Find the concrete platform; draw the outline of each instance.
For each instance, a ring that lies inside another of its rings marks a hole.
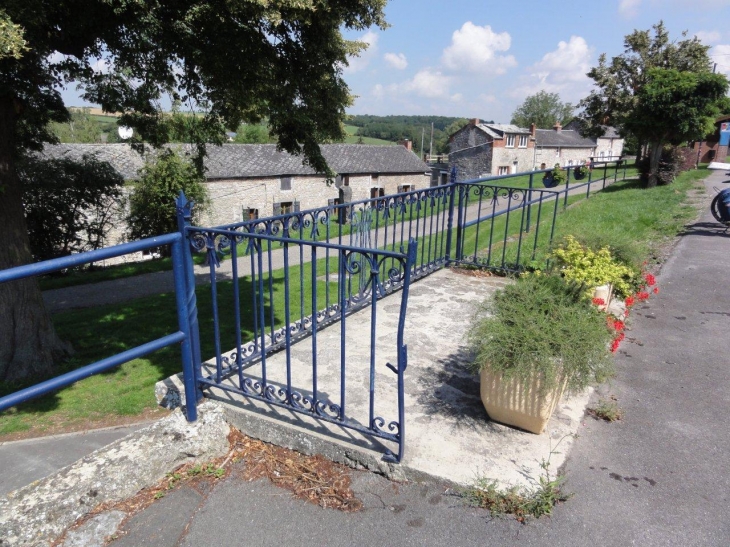
[[[472,484],[477,477],[493,478],[504,484],[533,484],[542,472],[540,464],[549,458],[552,472],[562,465],[583,417],[589,394],[562,400],[544,433],[536,435],[491,422],[480,401],[478,376],[468,371],[469,357],[465,347],[464,335],[477,305],[507,281],[498,277],[476,277],[443,269],[413,284],[408,305],[405,342],[408,346],[408,366],[405,376],[406,405],[404,461],[399,465],[381,461],[385,448],[396,449],[389,442],[370,438],[351,430],[273,405],[245,398],[220,389],[210,390],[209,397],[225,402],[228,421],[248,435],[308,453],[320,452],[336,461],[379,471],[395,479],[418,480],[429,477],[461,484]],[[368,400],[371,308],[366,308],[346,319],[346,416],[364,424],[368,423]],[[377,306],[376,365],[376,415],[383,417],[386,424],[397,419],[396,375],[384,365],[395,362],[396,336],[401,293],[396,293],[380,301]],[[319,332],[317,338],[318,372],[320,397],[340,404],[340,353],[341,325],[337,323]],[[304,395],[312,395],[312,338],[306,338],[293,345],[291,352],[292,386]],[[267,379],[281,386],[286,386],[286,355],[283,351],[267,358]],[[261,365],[253,365],[246,370],[247,375],[260,379]]]

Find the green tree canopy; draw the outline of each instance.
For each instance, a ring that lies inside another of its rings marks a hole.
[[[725,76],[708,72],[696,72],[682,71],[654,67],[648,70],[643,85],[635,95],[636,107],[633,115],[625,120],[625,129],[642,141],[650,143],[650,180],[650,186],[655,185],[663,144],[677,145],[689,140],[700,139],[713,131],[713,122],[721,113],[721,107],[726,105],[725,94],[728,88],[728,82]]]
[[[5,0],[0,18],[0,151],[0,229],[8,242],[0,247],[0,269],[32,261],[23,209],[21,185],[15,163],[23,149],[41,149],[44,142],[55,142],[48,124],[69,119],[58,89],[79,82],[88,101],[99,104],[105,111],[122,113],[118,123],[136,129],[132,142],[159,145],[169,139],[169,129],[159,105],[165,96],[204,113],[195,128],[196,142],[222,142],[225,128],[233,130],[243,122],[256,123],[266,118],[282,149],[303,156],[320,173],[328,169],[317,143],[344,138],[343,118],[352,98],[342,74],[349,55],[357,55],[367,44],[343,39],[342,29],[364,29],[374,25],[386,28],[383,11],[386,0],[77,0]],[[55,335],[36,282],[32,279],[0,287],[0,380],[50,374],[63,346]]]
[[[562,124],[566,124],[573,118],[575,107],[569,103],[563,103],[557,93],[550,93],[542,90],[535,94],[528,96],[524,101],[512,114],[511,123],[524,128],[530,127],[531,123],[535,123],[536,127],[542,129],[551,129],[557,121]]]
[[[609,63],[604,53],[599,58],[599,64],[588,72],[588,76],[595,81],[595,89],[578,105],[584,109],[581,117],[586,125],[587,132],[594,135],[601,135],[605,125],[615,126],[625,137],[633,136],[639,139],[639,145],[649,143],[653,155],[665,143],[669,142],[657,131],[651,136],[644,130],[641,135],[635,132],[642,127],[647,128],[647,119],[642,104],[647,98],[644,94],[644,88],[650,81],[655,82],[658,75],[650,70],[654,68],[679,71],[683,73],[710,74],[712,64],[708,54],[709,47],[702,44],[696,37],[686,39],[686,32],[682,34],[682,40],[672,41],[662,21],[645,31],[636,30],[624,38],[624,53],[612,58]],[[658,157],[652,157],[649,184],[655,186]],[[657,124],[661,124],[661,113],[653,111]],[[696,120],[691,124],[696,127],[706,125]],[[685,138],[698,138],[704,135],[694,135]]]
[[[134,182],[129,199],[129,215],[127,219],[130,230],[129,237],[135,240],[175,231],[177,227],[175,200],[182,189],[188,198],[196,204],[194,221],[197,222],[202,209],[207,205],[208,199],[206,190],[202,183],[204,179],[192,163],[183,158],[174,149],[165,149],[158,157],[150,159],[140,173],[140,178]]]
[[[124,181],[122,177],[109,163],[100,161],[86,154],[79,162],[67,158],[47,159],[31,156],[24,158],[19,164],[19,174],[23,184],[23,200],[33,256],[35,260],[44,260],[81,251],[97,249],[103,246],[104,239],[111,227]]]

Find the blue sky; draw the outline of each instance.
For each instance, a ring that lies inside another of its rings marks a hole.
[[[584,75],[604,52],[610,57],[623,53],[623,37],[636,29],[648,29],[662,18],[672,38],[679,38],[684,30],[712,46],[711,52],[718,64],[718,70],[730,75],[730,0],[581,0],[520,0],[501,2],[454,0],[425,0],[419,1],[391,0],[385,11],[391,27],[383,31],[376,29],[347,35],[370,43],[371,47],[345,70],[345,78],[357,99],[350,114],[419,114],[476,117],[507,123],[516,107],[529,95],[541,90],[558,93],[564,101],[576,102],[589,93],[591,81]]]
[[[718,71],[730,75],[730,0],[518,0],[498,2],[471,0],[391,0],[386,7],[386,17],[391,26],[384,31],[376,28],[361,32],[348,32],[345,37],[369,42],[371,46],[360,57],[354,58],[344,72],[345,79],[357,98],[349,112],[353,114],[410,114],[456,116],[508,122],[514,109],[529,95],[541,90],[558,93],[564,101],[576,102],[589,93],[591,81],[584,75],[604,52],[610,57],[623,53],[623,36],[637,29],[647,29],[662,18],[673,39],[685,30],[712,47],[711,54],[718,65]],[[81,105],[77,90],[72,87],[63,92],[66,105]]]

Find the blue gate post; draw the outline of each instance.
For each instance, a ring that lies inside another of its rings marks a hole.
[[[405,415],[404,374],[407,367],[407,359],[408,351],[403,339],[407,306],[410,284],[410,273],[413,266],[415,264],[418,244],[417,239],[411,238],[408,245],[407,258],[405,268],[398,328],[397,337],[397,349],[398,401],[399,441],[399,448],[397,461],[402,463],[405,445]]]
[[[199,386],[199,380],[202,375],[200,366],[202,362],[201,356],[199,326],[197,312],[197,303],[196,298],[194,268],[191,245],[186,229],[191,223],[193,202],[188,200],[182,190],[176,200],[176,205],[178,228],[182,236],[181,244],[183,253],[184,285],[184,305],[187,312],[190,344],[191,366],[189,371],[184,371],[186,394],[186,407],[188,411],[188,419],[192,421],[190,413],[197,414],[196,410],[191,410],[203,396],[202,391]]]
[[[453,232],[453,223],[455,199],[455,192],[456,188],[455,185],[457,173],[457,168],[453,165],[450,176],[450,183],[451,193],[449,201],[449,208],[447,224],[446,249],[445,252],[446,263],[451,262],[451,252]]]
[[[527,211],[526,227],[525,231],[529,233],[531,226],[531,211],[533,195],[534,181],[534,174],[531,172],[529,176],[529,183]]]

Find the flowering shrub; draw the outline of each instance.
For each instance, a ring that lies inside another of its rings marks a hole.
[[[657,285],[655,276],[649,272],[644,272],[640,275],[643,280],[635,294],[627,296],[624,301],[625,308],[624,315],[624,319],[628,318],[632,307],[638,302],[642,302],[648,300],[651,294],[658,294],[659,288]],[[615,353],[618,349],[621,343],[625,338],[625,322],[611,315],[607,315],[606,321],[608,329],[612,333],[613,337],[610,348],[611,352]],[[604,303],[602,298],[593,298],[592,303],[600,308]]]
[[[593,250],[582,245],[572,236],[567,236],[564,245],[554,250],[552,256],[557,260],[563,277],[586,285],[589,293],[596,287],[609,283],[613,285],[616,294],[625,298],[631,294],[638,272],[632,268],[615,260],[612,256],[608,247],[604,247],[597,251]]]

